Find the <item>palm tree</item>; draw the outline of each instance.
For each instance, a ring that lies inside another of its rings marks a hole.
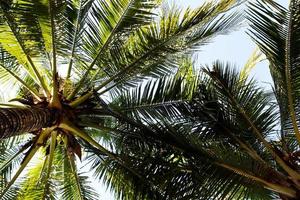
[[[0,155],[1,199],[98,199],[97,195],[90,186],[86,175],[78,170],[78,159],[89,156],[102,167],[106,163],[106,159],[112,161],[134,177],[137,182],[146,181],[145,177],[139,175],[134,166],[128,164],[119,150],[122,145],[116,141],[122,134],[117,127],[126,124],[140,130],[144,130],[145,126],[143,122],[133,120],[111,108],[121,102],[120,96],[133,89],[144,87],[143,80],[160,77],[175,72],[183,54],[190,55],[218,34],[225,34],[241,21],[241,17],[235,12],[226,13],[237,3],[233,0],[221,0],[217,2],[207,2],[195,10],[189,9],[184,11],[173,6],[162,6],[162,12],[158,9],[162,2],[157,0],[0,0],[0,80],[3,85],[16,88],[16,96],[9,101],[18,103],[2,103],[0,110]],[[128,184],[126,195],[135,195],[134,185]],[[106,169],[94,173],[110,176],[111,172],[108,165]],[[117,192],[121,193],[123,189],[112,183]],[[158,188],[153,184],[148,191]],[[157,190],[154,195],[163,195]],[[145,91],[150,86],[146,84]]]
[[[215,62],[212,67],[204,67],[198,76],[193,75],[191,65],[182,65],[177,74],[163,79],[151,80],[145,85],[146,91],[139,88],[129,92],[115,102],[116,106],[113,110],[115,114],[126,113],[127,118],[123,116],[123,124],[116,127],[114,139],[119,156],[127,166],[134,166],[135,172],[131,172],[112,159],[107,157],[102,160],[94,158],[93,165],[107,183],[115,188],[119,188],[118,195],[124,199],[144,199],[282,199],[287,200],[300,198],[299,137],[299,51],[300,25],[299,20],[300,12],[299,1],[291,0],[289,10],[269,0],[250,2],[247,14],[251,27],[249,33],[269,62],[269,68],[274,82],[272,91],[266,91],[253,79],[249,78],[249,72],[261,58],[260,53],[255,53],[240,73],[229,64],[225,64],[219,61]],[[155,109],[148,107],[152,105]]]

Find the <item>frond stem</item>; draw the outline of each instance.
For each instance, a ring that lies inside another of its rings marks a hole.
[[[227,94],[232,102],[238,110],[239,112],[250,126],[257,137],[262,143],[269,151],[275,159],[280,166],[292,177],[298,179],[296,180],[300,180],[300,174],[287,165],[275,151],[269,142],[267,142],[253,122],[251,120],[241,105],[239,104],[231,93],[225,86],[220,79],[213,75],[208,72],[208,75],[214,80],[218,82]]]
[[[294,131],[299,145],[300,145],[300,135],[299,128],[297,122],[296,115],[294,107],[294,100],[292,92],[293,91],[292,87],[290,70],[292,66],[291,65],[291,55],[290,57],[291,51],[291,38],[293,22],[293,9],[289,9],[291,13],[290,13],[288,25],[288,32],[286,42],[286,51],[285,68],[286,82],[287,88],[288,106],[291,119]],[[291,1],[290,4],[290,8],[292,8],[293,4],[293,1]]]
[[[47,195],[49,184],[49,180],[47,179],[49,179],[52,168],[52,165],[54,157],[56,143],[57,133],[58,132],[54,131],[51,134],[50,151],[48,158],[48,164],[45,180],[46,182],[44,188],[43,198],[44,200],[48,197],[45,195]]]
[[[257,182],[274,191],[285,195],[293,198],[297,198],[296,197],[297,192],[293,189],[292,188],[277,184],[269,182],[261,178],[256,176],[250,172],[245,172],[247,171],[229,165],[224,163],[215,162],[216,165],[224,168],[242,176],[248,178]]]
[[[73,155],[71,158],[71,155],[69,155],[67,156],[71,167],[71,170],[74,176],[76,183],[76,187],[78,191],[80,200],[84,200],[84,197],[82,195],[82,190],[80,184],[80,182],[76,168],[75,159],[74,161],[74,155],[72,154]]]
[[[83,83],[87,77],[90,71],[96,63],[98,59],[105,51],[108,46],[111,42],[112,39],[119,27],[122,23],[127,13],[132,5],[134,1],[135,0],[131,0],[128,4],[121,16],[117,23],[110,33],[110,34],[106,40],[101,48],[99,49],[97,54],[88,68],[83,76],[80,80],[76,87],[73,91],[67,98],[69,100],[71,100],[77,93],[81,87]]]
[[[39,82],[41,85],[44,91],[46,96],[49,97],[50,95],[50,93],[44,79],[42,77],[28,53],[28,52],[25,48],[24,44],[21,40],[21,39],[18,34],[15,25],[12,23],[15,21],[13,16],[11,16],[7,11],[3,11],[6,9],[2,9],[7,20],[7,22],[9,26],[17,41],[26,57],[26,58],[34,72],[35,76],[38,78]]]
[[[73,133],[77,136],[81,138],[89,143],[93,146],[100,150],[102,152],[112,157],[114,157],[114,155],[112,154],[97,142],[91,138],[88,134],[85,133],[81,130],[75,126],[69,121],[65,119],[64,119],[59,126],[60,128],[64,129]]]
[[[12,104],[4,103],[0,103],[0,107],[4,107],[19,108],[31,108],[29,106],[21,105]]]
[[[2,65],[0,64],[1,67],[5,70],[19,82],[27,89],[28,89],[28,90],[38,101],[42,101],[40,97],[39,96],[38,92],[36,91],[31,87],[24,81],[18,76],[10,70]]]
[[[55,12],[53,9],[54,5],[53,4],[53,0],[49,0],[49,9],[51,21],[51,27],[52,45],[52,55],[53,59],[52,66],[52,95],[50,105],[51,107],[59,109],[61,108],[61,104],[59,99],[58,88],[58,75],[57,70],[56,49],[56,45],[55,36],[56,38],[55,29],[55,22],[54,18]]]
[[[21,166],[20,167],[17,171],[13,177],[3,190],[2,190],[0,195],[0,199],[2,199],[2,198],[6,193],[9,189],[14,183],[19,176],[25,168],[35,154],[38,150],[41,147],[37,146],[35,146],[31,149],[30,149],[28,154],[27,154],[22,162]]]
[[[106,155],[111,159],[115,160],[116,161],[121,165],[127,169],[132,173],[138,177],[142,179],[142,176],[137,173],[136,171],[129,167],[125,165],[125,163],[116,155],[112,153],[105,148],[97,142],[87,134],[75,126],[70,122],[67,120],[63,120],[63,121],[59,126],[59,127],[71,132],[75,135],[79,137],[93,146],[102,153]]]
[[[11,162],[23,152],[28,148],[28,145],[23,146],[16,154],[15,154],[3,163],[0,167],[0,171],[4,170]]]
[[[80,0],[79,5],[76,21],[75,28],[75,32],[73,38],[71,51],[71,55],[68,67],[66,79],[68,81],[70,77],[73,63],[73,61],[75,53],[75,48],[76,44],[77,36],[79,29],[79,21],[81,17],[82,1],[83,0]]]

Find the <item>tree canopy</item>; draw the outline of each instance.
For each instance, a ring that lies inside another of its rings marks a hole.
[[[81,160],[87,160],[96,179],[101,180],[120,199],[298,199],[300,193],[299,150],[300,140],[298,112],[299,19],[300,8],[298,0],[292,0],[288,9],[270,0],[244,2],[231,0],[208,1],[195,9],[184,9],[155,0],[0,0],[0,82],[8,87],[16,86],[16,97],[9,103],[1,103],[0,114],[0,199],[98,199],[98,193],[90,185],[88,174],[78,167]],[[193,63],[193,54],[220,34],[228,34],[243,23],[244,17],[250,26],[247,32],[259,48],[239,73],[231,64],[217,60],[210,65],[201,65],[200,70],[196,69],[198,63]],[[249,75],[249,71],[264,57],[269,61],[269,67],[274,83],[272,92],[266,91]],[[246,3],[246,12],[240,12],[239,4]]]

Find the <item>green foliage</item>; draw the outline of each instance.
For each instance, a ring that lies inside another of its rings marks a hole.
[[[240,73],[231,66],[218,61],[197,71],[192,60],[193,53],[200,49],[218,35],[228,33],[240,25],[243,19],[242,14],[233,9],[239,4],[234,0],[207,1],[198,8],[185,10],[153,0],[30,0],[0,1],[0,82],[18,87],[18,96],[28,107],[51,108],[55,94],[62,108],[56,107],[59,118],[54,126],[32,131],[33,137],[19,141],[17,136],[0,141],[0,179],[1,199],[99,199],[98,195],[91,186],[88,175],[80,171],[80,160],[88,160],[97,179],[102,180],[118,199],[251,199],[298,198],[299,188],[298,144],[293,133],[295,120],[298,124],[299,60],[298,1],[292,1],[289,11],[270,1],[250,2],[247,15],[251,25],[249,32],[270,63],[270,68],[274,81],[274,94],[270,95],[260,88],[255,80],[249,78],[248,74],[259,58],[257,54],[247,64],[245,70]],[[277,138],[279,128],[282,136]]]

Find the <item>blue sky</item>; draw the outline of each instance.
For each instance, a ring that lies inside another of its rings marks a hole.
[[[228,35],[223,36],[219,36],[213,40],[210,44],[202,48],[200,52],[197,55],[197,65],[201,65],[210,64],[216,60],[220,60],[225,62],[229,62],[236,65],[237,67],[241,67],[244,65],[255,48],[256,47],[254,43],[246,33],[247,28],[246,27],[233,32]],[[256,67],[252,72],[252,76],[258,80],[265,87],[269,88],[271,82],[271,78],[268,69],[267,63],[263,62]],[[200,6],[205,0],[174,0],[178,6],[185,7],[190,6],[194,8]],[[106,187],[100,184],[94,184],[95,188],[100,194],[100,199],[107,200],[114,200],[113,195],[106,191],[105,190]],[[287,6],[288,4],[288,0],[279,0],[275,1],[282,5]]]
[[[232,32],[228,35],[223,36],[219,36],[212,41],[212,43],[202,48],[198,55],[197,63],[200,65],[209,64],[216,60],[220,60],[225,62],[229,62],[235,65],[240,68],[245,64],[249,57],[256,47],[254,43],[246,33],[248,27],[241,28],[241,30]],[[256,79],[264,86],[270,89],[271,78],[269,73],[268,66],[267,62],[262,62],[256,66],[256,68],[252,71],[251,75]],[[176,3],[182,6],[187,6],[196,7],[200,5],[205,1],[203,0],[176,0]],[[274,0],[285,7],[289,6],[288,5],[288,0]]]

